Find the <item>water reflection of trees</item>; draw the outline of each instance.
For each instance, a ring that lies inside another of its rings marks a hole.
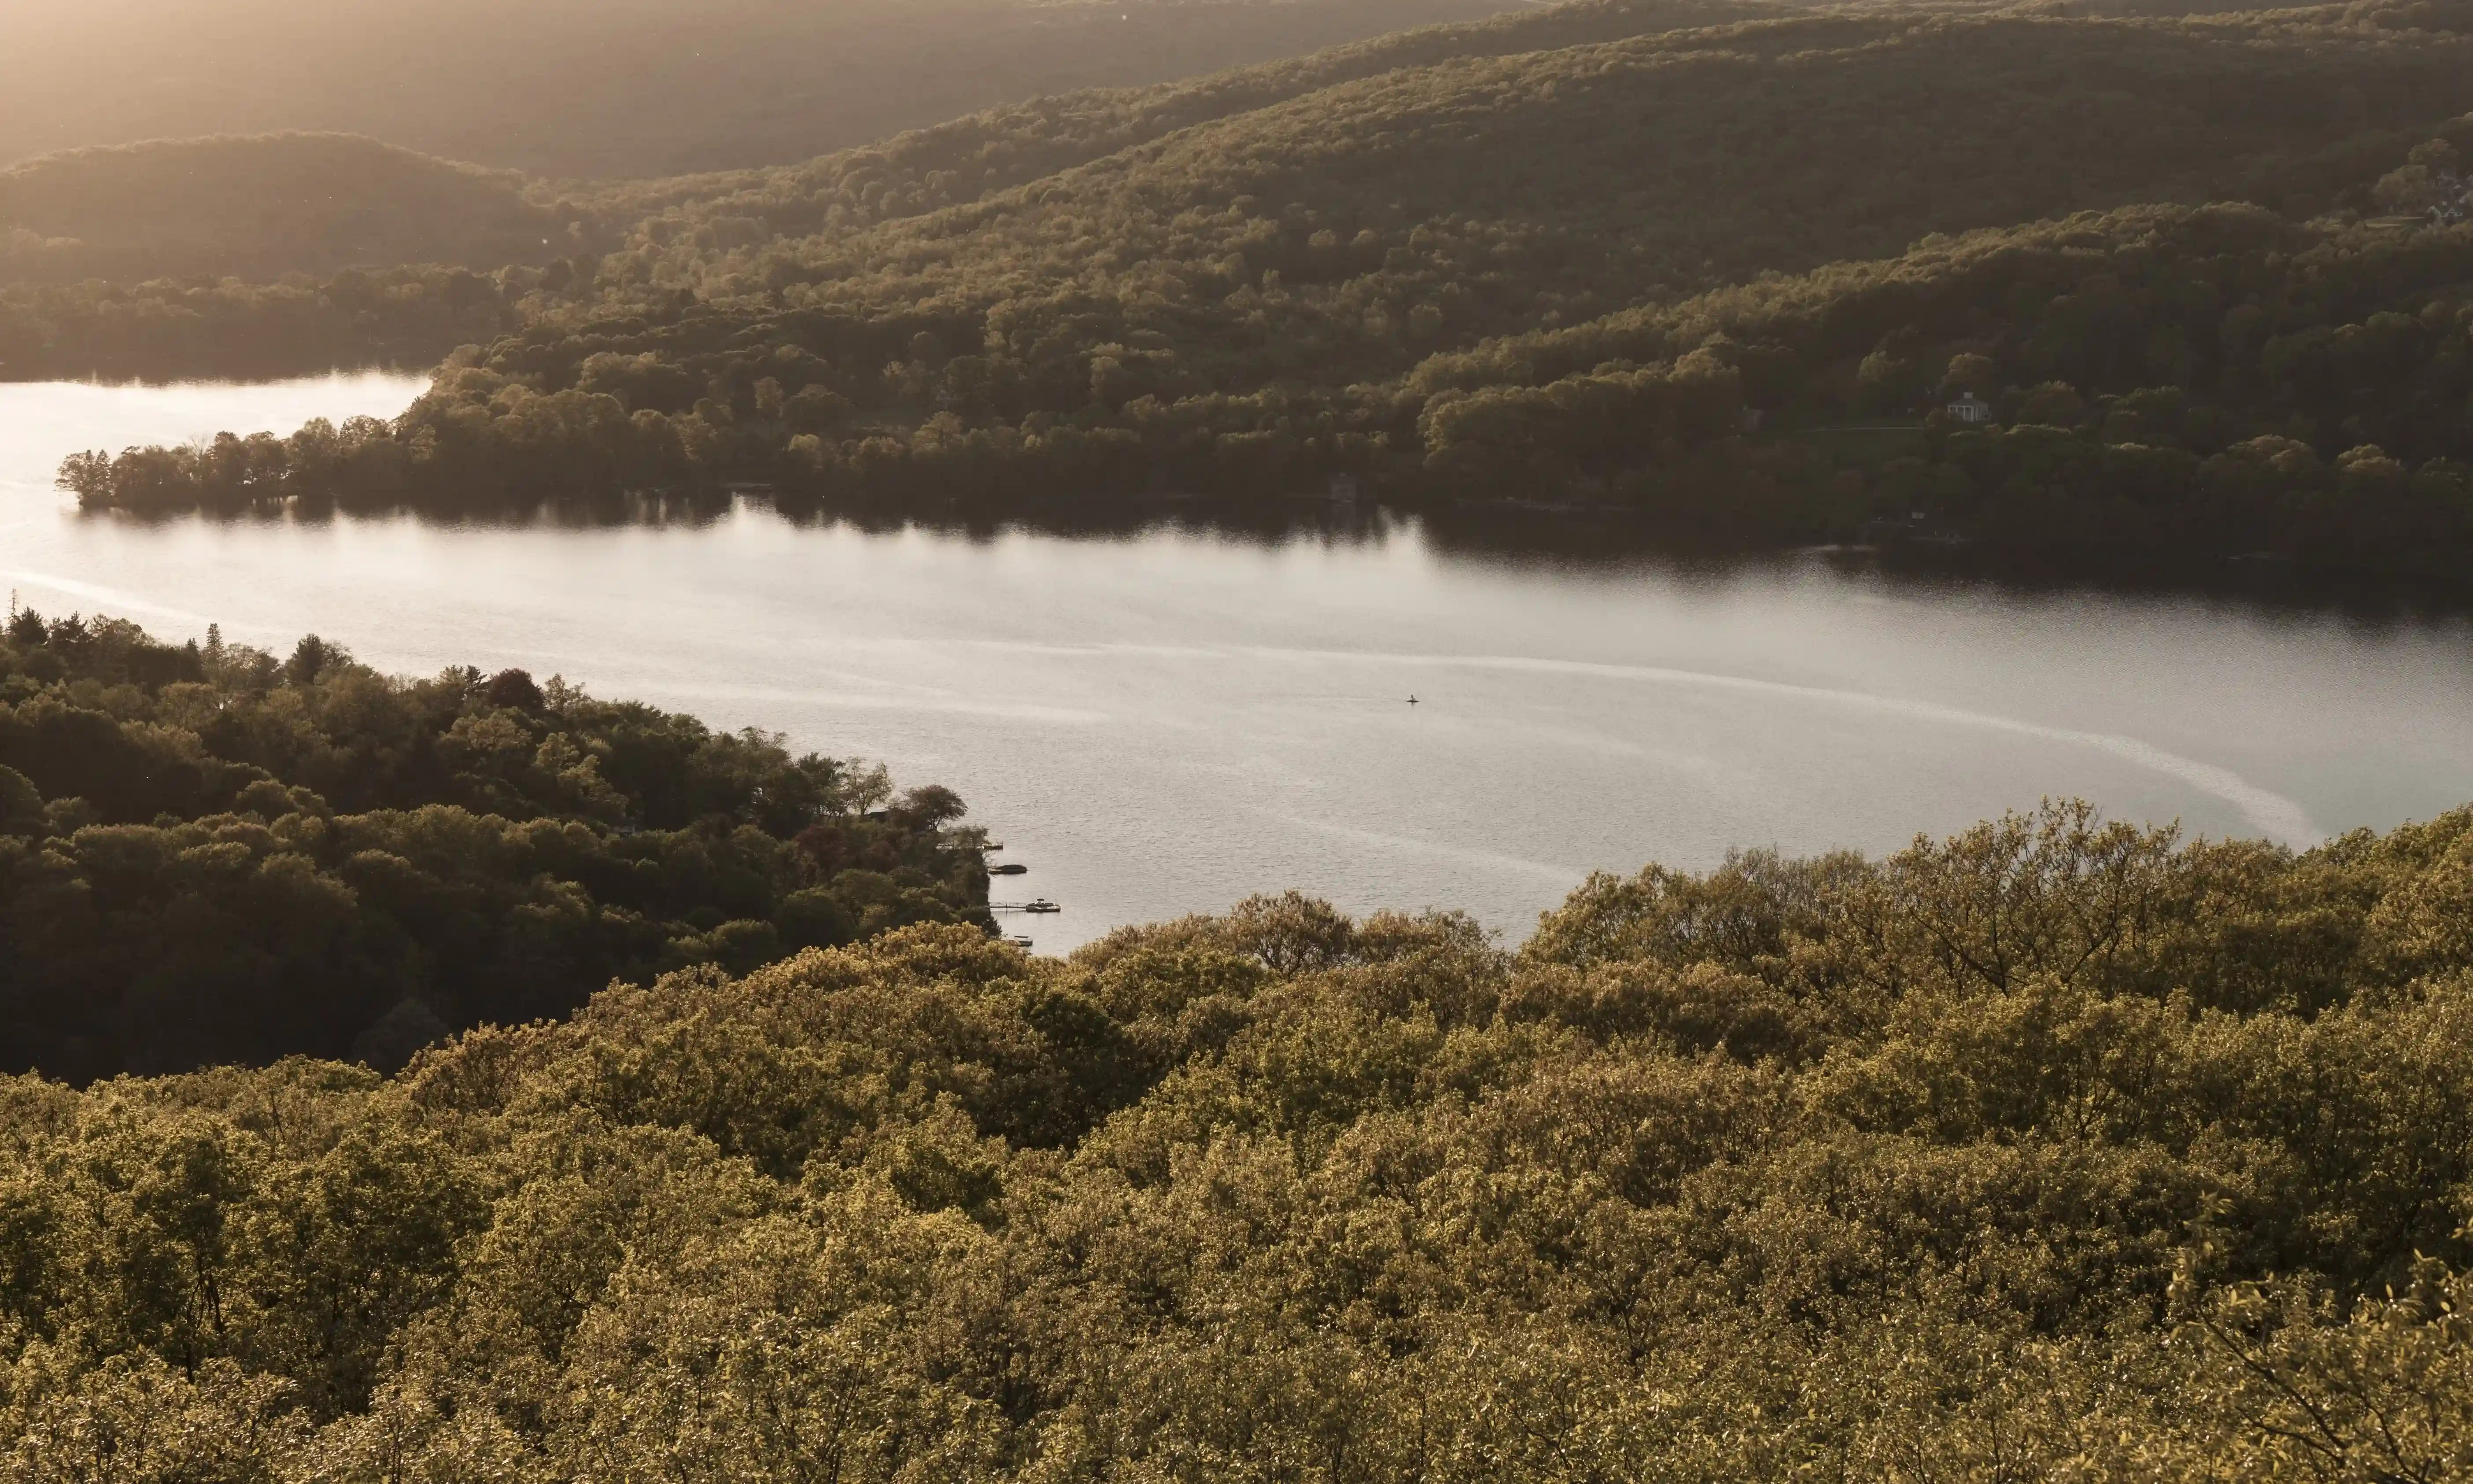
[[[2097,594],[2192,598],[2242,608],[2339,614],[2370,621],[2473,615],[2473,584],[2321,573],[2259,560],[2132,568],[2098,575],[1967,547],[1921,544],[1755,549],[1678,539],[1670,527],[1633,514],[1446,504],[1411,510],[1303,498],[1283,502],[1216,497],[1097,499],[1060,515],[960,498],[923,511],[915,501],[833,501],[742,487],[636,491],[548,499],[530,506],[477,504],[469,510],[361,507],[305,501],[220,513],[94,513],[85,517],[155,528],[194,521],[228,527],[312,526],[346,520],[397,520],[439,529],[580,532],[622,527],[699,532],[733,518],[772,519],[799,530],[845,529],[875,537],[914,531],[976,543],[1023,534],[1064,540],[1125,542],[1165,538],[1273,546],[1304,542],[1339,548],[1415,540],[1439,560],[1550,573],[1599,574],[1632,571],[1645,578],[1699,583],[1817,571],[1916,594],[1999,591],[2024,595]]]

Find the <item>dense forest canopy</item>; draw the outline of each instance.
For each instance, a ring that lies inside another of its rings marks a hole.
[[[2434,203],[2417,163],[2382,180],[2380,193],[2413,214],[2355,224],[2297,226],[2255,207],[2140,208],[1929,242],[1897,260],[1842,265],[1432,358],[1408,378],[1426,473],[1450,485],[1598,490],[1686,528],[1737,539],[1838,539],[1886,525],[1890,538],[1963,539],[2009,556],[2122,567],[2165,566],[2225,554],[2269,556],[2307,566],[2461,579],[2473,545],[2473,243],[2461,182]],[[2444,138],[2413,152],[2418,162],[2455,157]],[[2473,144],[2473,119],[2452,133]]]
[[[391,680],[312,635],[284,658],[219,640],[161,645],[129,624],[18,612],[0,640],[0,1068],[75,1079],[309,1054],[394,1065],[450,1029],[564,1014],[611,982],[702,963],[746,970],[804,945],[846,944],[919,922],[988,924],[983,861],[957,797],[932,784],[895,797],[881,768],[786,752],[776,735],[722,732],[640,704],[600,701],[560,681],[452,668],[428,681]]]
[[[432,0],[338,5],[324,0],[84,0],[11,7],[8,47],[0,48],[0,164],[61,150],[168,137],[304,130],[366,133],[427,153],[563,178],[637,178],[789,162],[1043,93],[1161,83],[1430,23],[1465,20],[1515,6],[1490,0]]]
[[[2425,131],[2467,110],[2466,39],[2456,33],[2392,33],[2323,12],[2163,23],[1854,12],[1673,31],[1505,56],[1476,50],[1365,76],[1335,68],[1314,87],[1154,137],[1017,190],[864,232],[733,242],[648,224],[636,248],[602,271],[727,305],[736,296],[769,296],[777,305],[874,311],[1075,290],[1133,300],[1151,294],[1190,314],[1274,268],[1301,293],[1387,268],[1390,251],[1485,252],[1516,298],[1480,297],[1472,321],[1439,326],[1453,337],[1575,307],[1900,250],[1926,231],[2012,225],[2059,210],[2304,191],[2279,173],[2368,129]],[[1346,251],[1321,261],[1307,251],[1318,229]],[[1345,345],[1357,355],[1327,375],[1379,363],[1380,351]]]
[[[613,223],[660,219],[665,241],[692,233],[704,247],[807,235],[829,227],[852,227],[987,197],[1197,126],[1217,122],[1343,84],[1451,60],[1507,57],[1797,12],[1773,0],[1571,0],[1467,24],[1426,27],[1181,83],[1058,93],[984,110],[784,166],[614,183],[597,197]]]
[[[2455,1480],[2472,1445],[2473,812],[2306,851],[2138,831],[2059,804],[1876,860],[1746,855],[1711,874],[1597,877],[1511,952],[1453,916],[1348,918],[1296,896],[1114,936],[1063,961],[1030,959],[969,925],[922,925],[735,975],[705,967],[606,992],[567,1020],[471,1031],[392,1076],[318,1060],[71,1089],[30,1077],[0,1087],[0,1432],[19,1478],[178,1481],[1311,1480]]]

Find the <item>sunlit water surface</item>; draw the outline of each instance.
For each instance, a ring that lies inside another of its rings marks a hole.
[[[1015,924],[1059,951],[1120,924],[1223,907],[1252,891],[1296,886],[1350,907],[1460,908],[1515,939],[1591,871],[1716,864],[1731,847],[1883,850],[2053,795],[2085,795],[2118,816],[2307,844],[2357,826],[2387,826],[2473,800],[2473,637],[2458,619],[2374,621],[2204,599],[2018,593],[1988,585],[1921,585],[1842,573],[1814,559],[1697,568],[1643,558],[1555,562],[1444,551],[1411,523],[1264,543],[1167,529],[1117,540],[797,526],[753,508],[694,528],[447,527],[410,519],[156,523],[81,517],[50,485],[63,453],[399,409],[420,388],[405,377],[356,375],[252,387],[0,386],[0,579],[42,610],[120,613],[178,638],[219,621],[227,637],[279,648],[314,630],[388,670],[519,666],[738,726],[785,731],[797,747],[886,759],[902,780],[951,783],[1031,874],[997,883],[998,899],[1047,895],[1068,910]]]

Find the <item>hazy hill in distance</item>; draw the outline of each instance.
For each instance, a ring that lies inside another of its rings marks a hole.
[[[1075,88],[1146,84],[1299,53],[1409,27],[1517,9],[1506,0],[1109,0],[1104,4],[990,0],[192,0],[48,1],[10,7],[8,46],[0,47],[0,164],[63,149],[160,137],[300,130],[361,132],[432,154],[560,177],[641,177],[793,161],[1011,101]]]
[[[0,199],[0,375],[261,375],[338,364],[420,364],[466,343],[488,344],[519,319],[589,298],[599,255],[613,246],[726,249],[861,227],[982,199],[1166,135],[1355,80],[1454,59],[1500,57],[1791,12],[1774,0],[1594,0],[1427,27],[1183,83],[1050,94],[788,165],[564,188],[418,156],[355,136],[272,134],[66,152],[23,165],[15,213]],[[530,265],[572,253],[544,277]],[[420,202],[420,220],[406,221],[403,202]],[[465,271],[498,269],[486,286]],[[239,276],[210,284],[193,275]]]
[[[1180,83],[1061,92],[997,107],[786,165],[570,186],[429,157],[361,136],[276,132],[68,151],[0,171],[0,284],[36,285],[204,275],[266,281],[281,275],[422,263],[487,271],[632,243],[646,257],[674,257],[684,248],[710,261],[786,238],[847,235],[869,226],[980,201],[1140,146],[1390,74],[1801,15],[1821,30],[1779,33],[1787,45],[1832,45],[1885,13],[1876,6],[1833,6],[1831,14],[1775,0],[1579,0],[1455,24],[1428,26]],[[1734,42],[1680,36],[1666,51],[1723,54]],[[1906,12],[1907,25],[1933,13],[1982,12],[1981,4],[1956,3]]]
[[[607,224],[636,224],[663,242],[693,233],[705,242],[754,242],[863,226],[980,199],[1166,136],[1384,73],[1473,59],[1501,58],[1799,13],[1811,8],[1779,0],[1568,0],[1458,24],[1427,26],[1173,84],[1057,93],[988,109],[789,165],[613,183],[594,193],[594,204]]]
[[[526,199],[523,177],[449,162],[350,134],[290,134],[207,138],[63,152],[0,170],[0,281],[51,282],[206,275],[268,279],[292,272],[327,273],[346,266],[432,263],[487,270],[570,253],[587,245],[577,213]]]

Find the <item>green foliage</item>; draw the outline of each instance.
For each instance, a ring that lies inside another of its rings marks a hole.
[[[1607,367],[1694,355],[1731,364],[1764,431],[1725,451],[1753,495],[1726,515],[1743,529],[1765,517],[1803,539],[1850,536],[1866,518],[1924,513],[1933,524],[2003,551],[2125,565],[2261,551],[2321,566],[2451,573],[2472,548],[2473,239],[2460,224],[2327,221],[2295,226],[2256,207],[2138,208],[1924,243],[1902,257],[1758,283],[1429,361],[1408,381],[1434,404],[1506,406],[1518,397],[1615,385]],[[1645,506],[1675,510],[1690,492],[1691,465],[1679,456],[1613,458],[1580,439],[1539,439],[1531,448],[1474,419],[1467,432],[1429,442],[1429,464],[1511,459],[1534,479],[1614,479]],[[1910,420],[1920,460],[1861,459],[1820,438],[1833,425],[1886,413]],[[1963,391],[1988,402],[1994,423],[1973,428],[1947,419],[1941,403]],[[1878,402],[1866,374],[1894,348],[1904,371]]]
[[[612,185],[595,200],[606,219],[632,225],[629,247],[684,266],[695,257],[918,216],[1000,194],[1196,127],[1219,124],[1338,85],[1447,61],[1506,57],[1779,14],[1779,7],[1722,0],[1582,0],[1462,25],[1422,27],[1277,62],[1240,67],[1175,85],[1087,89],[1025,98],[790,165]]]
[[[744,970],[804,946],[850,943],[909,922],[986,922],[982,862],[951,792],[931,786],[892,801],[881,770],[786,753],[775,735],[714,733],[689,717],[592,698],[560,682],[454,668],[418,683],[384,678],[311,635],[285,660],[232,645],[156,645],[129,624],[21,616],[0,641],[0,1065],[75,1079],[308,1053],[395,1066],[454,1028],[564,1014],[608,984],[702,963]]]
[[[469,1031],[391,1077],[313,1061],[71,1089],[29,1077],[0,1087],[0,1436],[20,1477],[226,1480],[918,1478],[1608,1479],[2461,1479],[2473,1439],[2473,962],[2432,935],[2464,895],[2473,811],[2307,852],[2136,830],[2053,804],[1878,860],[1746,855],[1711,874],[1597,877],[1511,953],[1456,917],[1351,919],[1295,894],[1105,939],[1067,960],[1034,960],[969,926],[921,925],[734,975],[705,967],[606,992],[567,1020]]]

